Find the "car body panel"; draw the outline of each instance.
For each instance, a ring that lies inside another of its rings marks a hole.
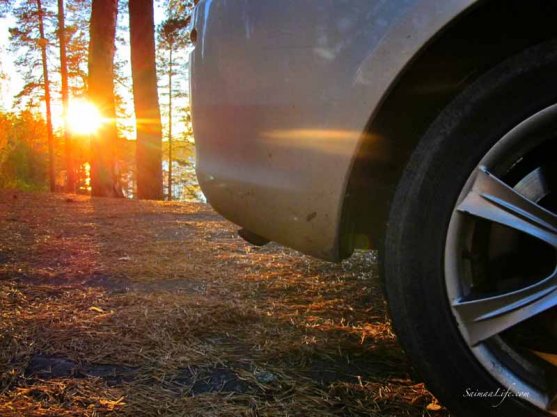
[[[203,0],[195,7],[194,24],[198,37],[192,60],[192,111],[197,150],[197,172],[202,189],[211,205],[231,221],[256,234],[314,256],[329,260],[339,260],[342,256],[339,240],[342,213],[349,176],[370,119],[404,69],[425,45],[449,23],[472,5],[472,0],[217,0]],[[373,142],[385,139],[367,137]]]

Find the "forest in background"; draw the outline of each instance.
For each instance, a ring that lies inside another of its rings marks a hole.
[[[7,86],[15,76],[23,80],[22,86],[11,99],[11,108],[0,108],[0,188],[59,191],[113,197],[136,197],[150,199],[198,200],[203,198],[196,181],[194,166],[194,149],[188,93],[188,62],[190,47],[190,17],[194,1],[162,0],[155,4],[150,0],[0,0],[0,17],[9,23],[9,41],[9,51],[1,51],[3,58],[9,53],[14,59],[16,75],[7,66],[4,58],[0,62],[0,92],[6,95]]]

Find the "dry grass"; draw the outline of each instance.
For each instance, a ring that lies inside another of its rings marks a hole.
[[[0,416],[341,416],[364,415],[398,416],[447,415],[444,410],[432,411],[437,406],[431,394],[409,376],[409,365],[396,342],[387,319],[373,253],[360,253],[339,265],[314,260],[272,244],[263,248],[251,247],[236,237],[235,228],[202,204],[144,202],[0,191]]]

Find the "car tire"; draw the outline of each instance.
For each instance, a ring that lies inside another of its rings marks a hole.
[[[431,391],[457,416],[506,416],[537,417],[557,414],[557,410],[549,412],[542,400],[555,394],[544,381],[539,383],[521,369],[533,363],[545,372],[544,376],[557,382],[550,363],[537,361],[534,350],[515,343],[514,326],[524,333],[535,317],[523,308],[518,309],[524,320],[491,336],[505,325],[484,315],[467,321],[462,305],[478,299],[478,304],[505,293],[491,293],[487,290],[511,285],[504,276],[499,277],[491,244],[502,225],[513,237],[511,254],[524,248],[523,240],[530,242],[531,237],[501,221],[487,219],[463,207],[478,196],[482,197],[480,179],[504,178],[505,187],[516,190],[517,182],[536,164],[546,167],[550,160],[547,153],[554,151],[557,134],[557,110],[554,106],[557,102],[557,42],[550,41],[521,52],[480,76],[441,112],[422,138],[403,173],[391,205],[382,263],[387,297],[394,327],[402,345]],[[512,282],[512,292],[539,283],[538,278],[526,274]],[[544,315],[555,312],[554,302],[557,295],[546,297]],[[544,253],[544,267],[536,265],[536,273],[550,267],[551,256]],[[524,133],[518,131],[537,117],[536,121]],[[471,256],[461,245],[475,245]],[[484,330],[476,324],[481,320],[488,322]],[[548,200],[546,192],[543,201],[554,200],[557,188]],[[506,311],[516,308],[506,301]],[[488,244],[469,243],[477,239]],[[498,277],[485,276],[485,270]],[[529,263],[532,253],[523,261]],[[552,155],[556,165],[557,154]]]

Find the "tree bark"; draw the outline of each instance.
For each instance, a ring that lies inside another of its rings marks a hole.
[[[154,199],[159,200],[163,198],[162,175],[162,138],[161,119],[158,99],[155,54],[154,15],[153,0],[129,0],[131,62],[137,135],[136,153],[137,175],[137,196],[141,199]]]
[[[122,196],[116,165],[116,146],[118,137],[116,123],[116,111],[114,93],[114,62],[117,9],[117,0],[93,0],[90,25],[89,68],[89,100],[97,106],[105,120],[98,132],[92,135],[91,140],[92,157],[91,162],[91,184],[93,196],[118,197]]]
[[[172,82],[173,74],[173,42],[169,42],[169,62],[168,85],[169,104],[168,121],[168,144],[169,148],[168,157],[169,162],[168,175],[168,201],[172,201],[172,158],[173,160],[172,150],[173,120],[172,122],[173,114],[172,104],[173,94]]]
[[[66,43],[64,0],[57,0],[58,10],[58,32],[60,51],[60,60],[61,88],[63,109],[64,131],[65,151],[66,173],[66,192],[75,193],[76,181],[76,176],[73,158],[72,140],[69,127],[68,115],[69,99],[68,71],[67,68]]]
[[[49,186],[51,192],[56,192],[56,187],[55,162],[53,129],[52,123],[51,102],[48,66],[46,49],[48,43],[45,37],[44,26],[44,13],[41,0],[36,0],[38,15],[38,22],[40,38],[39,44],[41,49],[41,53],[43,76],[46,112],[47,135],[49,159]]]

